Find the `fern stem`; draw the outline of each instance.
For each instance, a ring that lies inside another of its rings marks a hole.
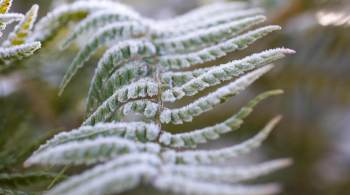
[[[52,188],[59,179],[63,177],[64,173],[68,170],[69,166],[67,164],[66,167],[65,165],[63,169],[62,167],[62,170],[58,173],[60,174],[57,174],[48,186],[47,188],[48,190]]]
[[[159,143],[159,139],[162,133],[162,124],[160,118],[160,116],[164,106],[163,103],[161,96],[162,98],[162,90],[161,73],[161,67],[159,63],[157,61],[156,64],[156,68],[155,72],[156,81],[158,85],[158,95],[157,99],[158,103],[158,112],[156,116],[156,123],[158,126],[160,130],[157,140],[158,144]]]

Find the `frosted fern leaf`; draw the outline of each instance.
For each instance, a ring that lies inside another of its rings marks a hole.
[[[35,41],[30,38],[34,24],[35,23],[38,11],[38,5],[33,5],[31,9],[24,15],[17,13],[8,13],[9,10],[12,4],[12,0],[2,0],[0,3],[0,30],[4,30],[7,24],[14,22],[18,22],[13,31],[9,34],[7,39],[3,41],[2,45],[0,48],[0,71],[4,69],[9,67],[14,61],[20,60],[26,57],[30,56],[41,47],[41,43],[39,41]]]
[[[281,28],[273,25],[258,27],[265,19],[260,9],[250,8],[244,3],[231,2],[210,4],[173,19],[163,20],[155,20],[143,17],[130,7],[111,1],[78,1],[58,8],[40,20],[30,40],[47,41],[70,21],[78,23],[62,44],[63,48],[68,47],[82,35],[90,35],[73,61],[62,82],[60,94],[89,59],[100,48],[106,49],[98,63],[91,81],[87,99],[86,118],[80,127],[68,132],[60,133],[43,145],[25,162],[25,166],[36,165],[96,165],[81,174],[73,176],[52,188],[47,194],[53,195],[98,194],[121,193],[145,184],[161,191],[182,194],[226,194],[255,195],[276,194],[280,187],[276,184],[250,185],[243,182],[268,174],[291,164],[290,160],[283,159],[245,167],[223,167],[220,163],[250,152],[259,147],[268,136],[279,121],[281,117],[274,118],[256,135],[240,144],[221,149],[211,150],[195,150],[197,146],[219,138],[223,135],[238,130],[257,104],[269,97],[280,94],[281,90],[268,91],[257,96],[229,118],[214,125],[181,133],[172,133],[163,126],[169,123],[177,125],[192,121],[194,117],[211,110],[244,90],[274,67],[272,63],[295,51],[283,48],[271,49],[216,66],[197,68],[196,66],[216,60],[233,52],[245,49],[261,38]],[[191,98],[190,103],[181,107],[169,105],[184,98],[206,92],[207,88],[215,90],[200,97]]]

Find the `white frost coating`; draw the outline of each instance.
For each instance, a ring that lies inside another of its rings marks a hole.
[[[203,113],[212,109],[217,105],[224,102],[228,98],[223,99],[223,97],[228,97],[235,95],[239,93],[251,84],[256,80],[273,68],[272,64],[267,66],[263,67],[253,71],[224,86],[209,94],[196,100],[188,105],[180,108],[170,109],[166,109],[161,112],[160,117],[161,122],[166,124],[169,123],[178,124],[182,124],[183,122],[187,122],[192,121],[194,116],[197,116]]]
[[[159,21],[165,26],[183,26],[197,22],[201,21],[206,18],[214,16],[218,14],[223,14],[225,13],[243,9],[245,7],[247,7],[247,4],[242,2],[234,2],[226,3],[221,2],[219,3],[215,3],[203,6],[200,7],[189,12],[174,18],[174,19]]]
[[[148,41],[142,40],[126,40],[128,41],[123,41],[108,49],[104,54],[99,61],[97,68],[96,68],[92,84],[100,83],[104,83],[109,77],[105,76],[105,74],[111,74],[113,69],[114,69],[131,60],[129,58],[144,57],[148,57],[156,54],[156,49],[152,43]]]
[[[147,118],[151,118],[155,117],[158,111],[159,105],[160,104],[147,100],[139,100],[135,101],[132,101],[127,103],[122,107],[121,107],[119,112],[122,113],[123,116],[125,116],[129,114],[134,112],[139,113],[146,117]]]
[[[229,147],[223,149],[213,150],[201,150],[189,151],[179,152],[175,153],[176,162],[180,164],[209,164],[213,163],[222,162],[231,158],[244,154],[248,153],[252,150],[259,147],[261,144],[268,136],[276,125],[280,121],[281,117],[276,117],[269,122],[258,134],[244,142],[240,144]],[[175,154],[166,154],[166,151],[164,156],[171,155]]]
[[[19,60],[29,56],[33,55],[34,52],[41,48],[41,43],[39,42],[30,42],[28,43],[16,46],[13,46],[5,48],[0,48],[0,59],[4,61]]]
[[[252,44],[259,39],[265,36],[274,31],[282,29],[278,26],[266,26],[246,33],[212,46],[201,50],[196,52],[174,55],[164,55],[159,58],[160,64],[166,68],[177,69],[183,68],[187,68],[197,64],[201,64],[207,62],[215,60],[228,54],[227,53],[245,49],[251,44]]]
[[[72,130],[68,132],[63,132],[56,135],[51,139],[44,144],[40,146],[36,153],[40,152],[49,148],[68,143],[68,142],[85,140],[89,139],[93,139],[97,137],[116,137],[125,138],[136,141],[140,141],[144,142],[149,141],[155,141],[160,132],[159,128],[156,124],[140,122],[119,123],[115,122],[113,123],[99,123],[93,126],[83,126],[79,128]]]
[[[284,57],[288,54],[295,52],[289,49],[278,48],[276,49],[268,50],[260,53],[254,54],[240,60],[236,60],[228,63],[213,67],[209,69],[205,67],[206,72],[192,79],[180,86],[174,87],[163,92],[162,95],[162,100],[164,101],[173,102],[182,98],[186,96],[192,96],[210,87],[218,85],[225,81],[230,80],[243,74],[254,69],[258,68],[271,63]]]
[[[268,91],[260,94],[250,101],[235,114],[224,121],[215,125],[195,130],[189,131],[183,131],[186,133],[181,133],[173,134],[163,131],[158,141],[162,144],[169,147],[180,148],[195,148],[199,144],[207,143],[208,141],[217,139],[223,134],[237,130],[243,123],[245,118],[248,117],[253,110],[255,106],[263,100],[269,97],[282,94],[284,92],[281,90],[271,90],[273,91]]]
[[[67,47],[79,36],[86,33],[93,32],[93,30],[102,28],[103,27],[107,25],[125,21],[136,21],[141,19],[139,18],[141,18],[139,14],[133,10],[129,9],[125,9],[125,7],[116,7],[121,9],[110,9],[98,11],[94,13],[91,14],[84,19],[80,22],[78,24],[62,44],[62,49],[66,48]]]
[[[104,1],[92,1],[88,3],[82,0],[68,5],[64,5],[56,9],[51,12],[46,16],[39,21],[35,28],[32,38],[33,40],[44,41],[54,34],[61,26],[66,24],[70,19],[68,16],[80,15],[80,17],[93,11],[104,9],[110,9],[114,8],[119,9],[122,7],[125,7],[125,5],[116,2]]]
[[[141,79],[124,87],[119,89],[111,96],[105,101],[84,121],[83,125],[89,125],[94,124],[100,122],[104,122],[113,115],[116,110],[121,106],[120,104],[134,99],[141,98],[150,98],[158,95],[158,84],[151,79],[147,78],[145,79]]]
[[[157,178],[153,184],[156,188],[160,190],[179,194],[190,195],[250,195],[269,195],[279,193],[280,189],[279,185],[274,184],[264,185],[232,185],[215,183],[192,180],[186,177],[167,175],[166,174],[157,177]]]
[[[205,143],[209,140],[214,140],[219,138],[221,133],[222,134],[232,131],[234,129],[223,123],[221,123],[214,126],[192,131],[191,132],[175,134],[173,135],[169,133],[165,132],[160,136],[159,142],[167,146],[176,147],[174,148],[190,147],[194,148],[195,147],[200,143]],[[237,121],[237,126],[243,122],[239,120],[238,120]]]
[[[31,8],[26,14],[24,18],[22,18],[20,22],[16,25],[13,31],[8,35],[8,39],[2,44],[3,46],[7,47],[11,45],[17,45],[25,43],[27,43],[33,27],[35,22],[37,18],[39,7],[37,4],[34,4]]]
[[[161,74],[161,80],[163,87],[164,85],[165,90],[178,86],[180,86],[193,79],[210,70],[212,68],[210,67],[206,68],[202,68],[188,71],[168,71]]]
[[[91,56],[95,53],[97,49],[107,45],[105,44],[111,44],[117,41],[122,41],[127,39],[136,38],[140,36],[145,33],[148,29],[138,23],[134,22],[119,22],[121,23],[110,24],[96,32],[88,42],[80,51],[74,59],[67,71],[60,86],[60,95],[64,89],[79,69],[83,67],[85,62],[89,60]]]
[[[15,13],[8,13],[6,14],[0,14],[0,23],[9,24],[16,21],[20,21],[24,16],[23,14]]]
[[[266,20],[266,16],[253,16],[228,23],[219,25],[205,29],[200,29],[196,31],[182,35],[176,36],[173,38],[163,38],[155,40],[154,44],[161,49],[162,54],[166,54],[186,52],[190,51],[199,50],[204,47],[208,47],[215,44],[217,42],[224,41],[233,37]]]
[[[61,145],[54,147],[49,148],[41,152],[34,154],[25,162],[25,166],[29,166],[35,164],[59,165],[72,164],[78,165],[81,164],[91,164],[108,160],[120,156],[124,154],[133,153],[147,152],[152,153],[160,153],[160,148],[158,144],[148,143],[145,144],[139,143],[125,139],[115,137],[111,138],[106,138],[97,138],[93,140],[88,140],[71,142]]]
[[[162,173],[172,175],[182,176],[188,178],[196,180],[200,180],[221,182],[234,183],[254,179],[271,173],[276,171],[287,167],[291,165],[292,161],[289,159],[279,159],[281,160],[276,160],[263,163],[256,165],[237,167],[227,167],[211,166],[189,165],[166,165],[162,167]]]
[[[98,175],[97,177],[91,178],[79,186],[74,186],[74,188],[67,189],[67,190],[59,186],[46,194],[48,195],[63,195],[61,194],[70,195],[88,194],[91,195],[112,194],[124,192],[133,188],[140,184],[141,182],[146,181],[146,182],[157,175],[157,169],[154,167],[144,163],[139,163],[139,164],[123,167],[122,170],[114,170],[112,169],[107,172]]]
[[[189,25],[182,26],[181,28],[178,28],[178,26],[174,25],[173,26],[161,25],[163,23],[161,22],[157,25],[161,33],[158,35],[161,36],[169,37],[173,36],[177,36],[181,34],[188,33],[195,31],[199,29],[204,29],[209,28],[214,26],[231,22],[235,20],[241,19],[243,18],[261,14],[264,12],[260,9],[254,8],[256,9],[251,9],[234,12],[230,12],[211,17],[205,18],[199,22],[193,23]]]
[[[104,100],[112,94],[106,92],[112,91],[113,93],[116,88],[119,79],[124,77],[118,77],[118,73],[122,73],[122,68],[118,69],[124,64],[128,64],[131,59],[142,58],[152,56],[156,54],[156,49],[152,43],[148,41],[142,40],[127,40],[119,43],[107,50],[99,61],[92,80],[90,84],[88,96],[87,107],[87,113],[89,114],[100,104],[101,98],[103,102]],[[112,86],[113,90],[105,90],[104,84],[107,87]],[[143,72],[144,76],[148,71],[148,67],[146,67]],[[144,62],[140,62],[139,65],[143,65],[148,66]],[[134,62],[136,67],[137,62]]]
[[[133,166],[139,164],[147,164],[153,166],[160,166],[161,162],[158,156],[151,154],[142,153],[144,154],[127,154],[103,164],[97,166],[79,175],[74,176],[64,182],[61,183],[51,190],[49,194],[63,194],[74,189],[76,186],[82,187],[86,187],[85,183],[91,179],[97,178],[101,179],[101,175],[105,174],[109,172],[116,173],[123,171],[125,167]]]

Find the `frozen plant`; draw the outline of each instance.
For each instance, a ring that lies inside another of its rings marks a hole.
[[[40,41],[34,41],[30,38],[32,29],[37,16],[38,10],[38,5],[33,5],[32,7],[25,15],[17,13],[8,13],[10,9],[12,4],[12,0],[2,0],[0,3],[0,36],[2,36],[1,31],[5,29],[7,25],[14,22],[18,22],[14,29],[3,42],[0,47],[0,71],[10,66],[12,62],[23,59],[25,57],[31,56],[37,50],[41,47]]]
[[[198,8],[174,19],[154,20],[140,16],[136,11],[129,7],[114,1],[99,1],[91,0],[76,2],[56,8],[39,21],[32,36],[33,40],[45,42],[49,40],[71,21],[79,22],[63,43],[62,48],[68,47],[79,38],[83,37],[84,44],[70,66],[62,82],[60,93],[95,52],[101,48],[107,48],[98,63],[88,92],[86,119],[79,128],[58,134],[39,148],[25,163],[26,166],[37,165],[56,165],[61,166],[88,165],[93,167],[80,174],[71,177],[51,189],[47,194],[53,195],[102,194],[122,193],[142,185],[148,185],[161,191],[181,194],[250,195],[276,194],[279,190],[279,186],[275,184],[254,185],[242,183],[247,180],[256,178],[285,167],[292,163],[287,158],[245,167],[226,167],[219,164],[233,158],[248,153],[261,145],[281,118],[275,117],[256,135],[243,143],[222,149],[196,150],[197,145],[218,139],[221,135],[237,130],[259,102],[271,96],[282,94],[281,90],[268,91],[257,96],[230,118],[212,126],[175,134],[164,129],[164,124],[183,124],[225,102],[231,97],[237,95],[260,77],[272,69],[271,63],[293,53],[293,50],[282,48],[271,49],[223,64],[199,69],[197,65],[213,61],[232,52],[245,49],[259,39],[275,31],[280,30],[279,26],[271,25],[255,28],[266,20],[261,9],[250,8],[243,2],[217,3]],[[214,91],[193,100],[187,105],[175,108],[168,106],[186,97],[192,96],[216,86]],[[142,117],[137,121],[126,121],[129,115],[137,113]]]

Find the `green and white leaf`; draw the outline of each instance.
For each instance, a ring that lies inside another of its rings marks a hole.
[[[149,124],[141,122],[132,122],[130,123],[105,123],[97,124],[93,126],[83,126],[77,129],[67,132],[63,132],[55,136],[50,140],[40,147],[36,152],[40,152],[56,146],[65,144],[70,142],[95,139],[102,137],[110,137],[125,138],[131,140],[138,141],[142,142],[155,141],[160,132],[159,127],[154,124]]]
[[[155,98],[158,93],[158,86],[156,82],[151,79],[142,79],[124,87],[119,89],[111,96],[98,107],[84,122],[83,125],[91,125],[95,124],[99,122],[105,122],[111,117],[112,117],[120,106],[128,101],[135,100],[140,98],[144,99],[149,98]]]
[[[80,194],[111,193],[116,193],[125,191],[135,187],[143,180],[150,178],[156,175],[157,171],[156,172],[155,167],[161,164],[160,158],[154,155],[142,153],[137,155],[127,154],[101,165],[97,166],[92,169],[85,172],[80,175],[75,176],[60,184],[53,189],[48,193],[51,195],[58,195],[65,194],[70,195]],[[86,184],[89,185],[88,189]]]
[[[88,95],[87,106],[87,113],[89,114],[107,97],[111,96],[115,90],[135,79],[144,75],[151,69],[147,64],[144,64],[148,62],[137,61],[128,63],[132,60],[130,59],[145,58],[155,55],[156,51],[155,47],[150,43],[146,41],[132,41],[126,41],[118,43],[117,45],[107,50],[100,60],[95,71],[93,78],[91,82]],[[120,67],[124,64],[124,67]],[[116,69],[121,68],[118,70]]]
[[[189,164],[193,165],[204,164],[208,164],[219,163],[244,154],[251,152],[252,149],[258,148],[271,132],[276,125],[280,121],[281,117],[276,117],[269,122],[258,134],[246,141],[237,145],[221,149],[215,150],[201,150],[178,152],[170,151],[163,153],[163,158],[170,162],[175,162],[178,164]]]
[[[115,9],[98,11],[88,16],[77,25],[71,33],[64,41],[62,44],[62,49],[66,48],[77,38],[83,34],[93,32],[93,30],[102,28],[109,24],[128,21],[135,21],[140,18],[139,14],[135,13],[137,12],[130,11],[130,9],[122,9],[125,7],[121,7],[121,9]]]
[[[146,33],[147,29],[139,23],[133,22],[124,22],[122,23],[112,24],[105,27],[98,31],[88,42],[81,50],[74,59],[64,77],[60,87],[60,95],[64,89],[79,69],[83,67],[84,63],[95,53],[97,49],[107,45],[113,43],[127,39],[136,38],[141,36]]]
[[[268,27],[263,27],[255,30],[233,38],[226,41],[202,50],[196,52],[185,54],[173,55],[169,55],[161,56],[159,60],[161,65],[165,67],[165,68],[174,69],[187,68],[197,64],[202,64],[208,62],[213,61],[228,54],[228,53],[247,48],[252,43],[274,31],[282,29],[278,26],[266,26]]]
[[[120,9],[120,7],[125,7],[125,9],[129,9],[124,5],[116,2],[106,1],[93,1],[87,2],[83,0],[78,0],[80,1],[75,2],[70,5],[64,5],[52,11],[46,16],[39,21],[34,31],[32,38],[33,40],[42,41],[42,42],[46,41],[56,34],[60,29],[68,24],[68,22],[73,21],[80,20],[84,18],[89,14],[95,11],[106,9]]]
[[[292,161],[289,159],[279,159],[281,160],[276,160],[255,165],[239,167],[224,167],[214,166],[182,165],[167,165],[162,168],[162,172],[168,174],[186,177],[186,178],[190,178],[196,180],[206,181],[210,182],[210,181],[230,183],[235,183],[253,179],[269,174],[276,171],[287,167],[291,165]]]
[[[159,153],[160,149],[159,145],[154,143],[140,143],[129,140],[124,139],[115,137],[101,137],[91,140],[77,141],[69,142],[65,144],[54,146],[42,151],[35,153],[25,162],[25,166],[28,166],[36,164],[63,165],[73,164],[77,165],[82,164],[94,164],[100,162],[104,162],[123,155],[133,153],[141,153],[145,152],[154,153]]]
[[[225,81],[230,80],[243,74],[247,72],[271,63],[279,59],[283,58],[287,54],[294,53],[294,51],[287,49],[281,49],[277,48],[279,49],[274,49],[255,54],[252,55],[240,60],[236,60],[229,63],[220,65],[209,69],[205,69],[205,73],[199,75],[180,86],[174,87],[163,92],[162,96],[162,100],[168,102],[173,102],[182,98],[186,96],[192,96],[210,87],[218,85]]]
[[[161,112],[160,117],[161,122],[165,124],[171,123],[174,124],[181,124],[185,122],[189,122],[193,120],[193,117],[197,116],[212,109],[217,105],[226,102],[228,98],[238,94],[247,87],[264,74],[273,68],[272,64],[267,66],[263,67],[253,71],[224,86],[211,93],[206,96],[200,98],[185,106],[179,108],[169,109],[165,109]]]
[[[206,47],[209,47],[213,45],[218,42],[222,42],[240,34],[241,33],[265,21],[267,19],[263,16],[255,16],[246,18],[228,23],[215,26],[208,29],[200,29],[197,31],[192,32],[188,34],[173,37],[169,38],[158,39],[153,42],[161,52],[161,54],[170,54],[183,53],[200,50]]]
[[[41,43],[39,42],[31,42],[29,43],[28,43],[16,46],[13,46],[5,48],[0,48],[0,59],[3,65],[4,64],[8,64],[14,60],[20,60],[26,57],[33,55],[35,51],[36,51],[41,48]],[[1,69],[1,65],[0,67]]]
[[[215,140],[219,138],[223,134],[231,132],[238,129],[243,124],[243,120],[250,115],[256,105],[263,100],[271,96],[276,95],[283,93],[281,90],[275,90],[273,91],[269,91],[261,94],[256,97],[250,101],[247,105],[243,107],[234,115],[223,122],[217,124],[213,126],[207,127],[200,129],[189,131],[185,133],[172,134],[167,132],[163,132],[159,138],[159,142],[167,146],[178,148],[182,148],[186,147],[195,148],[198,144],[202,144],[206,143],[211,140]]]

